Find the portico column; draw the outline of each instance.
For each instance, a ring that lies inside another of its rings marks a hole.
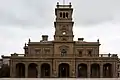
[[[10,72],[11,78],[15,78],[15,74],[16,74],[15,72],[16,70],[14,61],[11,66],[10,64],[11,68],[10,66]]]
[[[37,68],[38,72],[38,78],[40,78],[41,72],[41,68],[40,63]]]
[[[69,66],[72,68],[71,71],[71,76],[69,77],[75,78],[76,77],[76,73],[75,70],[76,72],[75,67],[75,60],[72,60],[72,65]]]
[[[91,65],[89,61],[87,67],[88,65],[87,76],[89,78],[90,78],[91,70]]]
[[[25,66],[25,78],[28,78],[28,63],[26,63]]]
[[[16,78],[16,63],[14,63],[12,68],[13,72],[13,78]]]
[[[100,66],[100,78],[103,78],[103,63],[101,63]]]
[[[10,62],[10,77],[13,78],[13,68],[12,70],[13,66],[12,68],[13,65],[11,59]]]
[[[112,70],[111,74],[114,76],[111,77],[116,78],[117,78],[117,69],[116,71],[117,65],[116,64],[118,63],[113,62],[112,64],[112,68],[111,72]]]

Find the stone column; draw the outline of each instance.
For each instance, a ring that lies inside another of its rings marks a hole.
[[[14,78],[16,78],[16,63],[13,63],[12,67],[13,65],[12,69],[12,73],[13,71],[12,76]]]
[[[118,63],[116,61],[116,78],[120,77],[118,76],[118,72],[120,74],[118,71]]]
[[[53,66],[51,61],[50,66],[50,78],[54,77],[53,76],[53,67],[52,69]]]
[[[87,66],[88,68],[87,73],[87,77],[90,78],[91,74],[91,65],[89,61]]]
[[[37,67],[38,73],[38,78],[40,78],[41,72],[41,68],[40,63]]]
[[[12,67],[13,65],[11,59],[10,62],[10,77],[13,78],[13,71]]]
[[[25,66],[25,78],[28,78],[28,63],[26,63]]]
[[[117,75],[116,64],[114,61],[112,64],[112,72],[113,78],[117,78]]]
[[[100,68],[100,78],[103,78],[103,63],[101,61]]]
[[[75,78],[76,76],[76,72],[75,68],[76,68],[75,64],[75,60],[72,60],[72,65],[70,65],[71,69],[71,76],[69,77]]]

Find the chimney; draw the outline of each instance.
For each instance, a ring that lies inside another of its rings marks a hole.
[[[78,38],[78,41],[83,41],[85,39],[83,38]]]
[[[48,35],[42,35],[42,41],[48,41]]]

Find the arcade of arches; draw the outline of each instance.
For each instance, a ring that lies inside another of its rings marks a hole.
[[[78,78],[98,78],[102,77],[105,78],[109,78],[113,77],[112,74],[113,76],[112,71],[112,64],[108,63],[102,65],[102,66],[96,63],[92,64],[89,67],[88,64],[81,63],[77,65],[76,68],[76,72],[75,76]],[[34,63],[30,63],[30,64],[26,66],[26,64],[21,63],[17,63],[19,64],[16,64],[16,73],[15,73],[17,78],[26,78],[24,77],[33,78],[38,78],[36,77],[47,78],[52,77],[52,66],[51,68],[50,64],[46,63],[44,63],[40,65],[38,65]],[[58,71],[55,72],[57,72],[57,76],[60,78],[69,78],[71,77],[70,75],[70,71],[71,73],[70,68],[71,66],[67,63],[62,63],[58,65]]]

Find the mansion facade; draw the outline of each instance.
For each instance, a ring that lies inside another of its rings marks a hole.
[[[18,53],[11,54],[10,59],[10,77],[13,78],[117,78],[118,76],[118,68],[117,70],[118,64],[118,58],[117,54],[99,54],[99,46],[101,45],[98,39],[96,42],[88,42],[84,41],[84,38],[78,38],[78,41],[74,41],[73,38],[74,38],[73,31],[74,21],[73,23],[72,17],[73,9],[71,3],[70,3],[67,5],[60,5],[58,2],[55,9],[55,13],[56,19],[54,23],[55,30],[54,39],[53,41],[49,41],[48,39],[48,35],[42,35],[42,40],[38,42],[32,42],[29,38],[28,44],[25,44],[24,49],[25,54],[16,54]]]

